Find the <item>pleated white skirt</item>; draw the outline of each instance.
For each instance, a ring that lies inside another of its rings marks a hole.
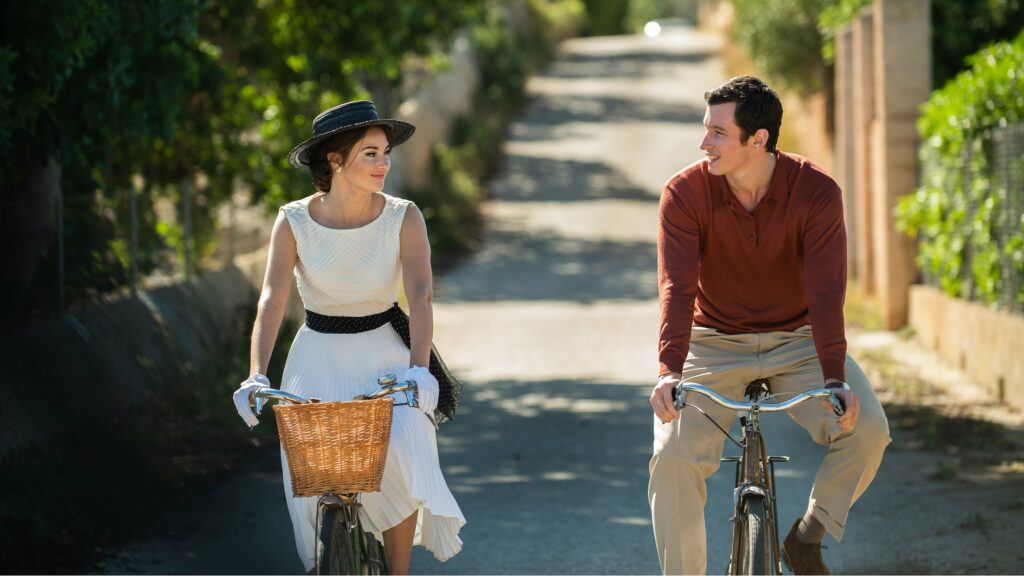
[[[394,410],[389,448],[380,492],[361,494],[362,519],[367,530],[381,538],[382,532],[395,526],[419,510],[414,544],[424,546],[440,561],[446,561],[462,549],[462,541],[457,534],[466,521],[447,485],[440,468],[434,426],[419,409],[397,405]],[[356,395],[374,390],[379,376],[389,373],[401,378],[408,366],[410,352],[391,326],[387,324],[374,330],[356,334],[326,334],[314,331],[303,324],[293,341],[283,374],[282,390],[306,397],[319,397],[322,401],[350,400]],[[308,572],[315,565],[316,497],[299,498],[293,497],[286,456],[281,450],[285,497],[293,525],[298,553]]]

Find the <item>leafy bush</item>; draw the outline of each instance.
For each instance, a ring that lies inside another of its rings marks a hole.
[[[984,0],[967,4],[961,0],[930,0],[932,31],[932,72],[935,85],[942,85],[955,75],[968,67],[966,57],[985,45],[994,41],[1010,39],[1024,27],[1024,0]],[[863,8],[872,4],[873,0],[835,0],[824,7],[818,15],[818,27],[824,39],[822,54],[827,62],[833,62],[835,54],[834,38],[842,27],[858,15]]]
[[[609,35],[622,34],[626,32],[627,18],[630,7],[630,0],[584,0],[587,16],[586,35]]]
[[[865,6],[870,5],[873,0],[839,0],[825,7],[817,16],[818,27],[823,37],[822,54],[827,62],[834,62],[835,56],[835,39],[840,30],[857,16]]]
[[[139,269],[144,274],[182,244],[172,223],[158,221],[151,208],[164,199],[180,204],[179,190],[184,179],[191,179],[194,242],[197,254],[208,250],[215,232],[213,213],[241,181],[275,206],[309,188],[308,177],[286,165],[285,155],[290,146],[308,137],[312,117],[331,104],[372,94],[385,112],[393,110],[386,100],[400,99],[401,67],[412,56],[436,53],[448,44],[455,32],[476,19],[485,0],[406,0],[398,4],[382,2],[317,2],[310,0],[146,0],[137,1],[57,0],[10,3],[0,21],[0,202],[29,213],[26,184],[49,157],[59,163],[64,210],[66,273],[63,283],[73,306],[126,284],[129,184],[140,182]],[[45,309],[57,284],[57,251],[54,243],[33,278],[36,300],[23,308]],[[39,244],[37,239],[22,232],[17,242]]]
[[[818,27],[818,16],[830,2],[826,0],[733,0],[736,18],[732,32],[733,36],[752,58],[759,69],[774,82],[804,93],[817,92],[827,87],[827,77],[828,69],[822,57],[823,37]]]
[[[994,148],[993,130],[1024,123],[1024,32],[1012,41],[993,44],[968,58],[969,68],[936,91],[922,108],[918,128],[923,140],[921,159],[923,167],[922,183],[914,195],[904,198],[897,208],[897,226],[919,239],[918,266],[945,291],[952,296],[976,297],[988,303],[996,303],[1007,284],[1020,287],[1019,281],[1024,273],[1024,220],[1006,223],[1007,198],[1022,191],[1006,189],[1006,181],[1024,182],[1024,157],[1010,158],[1007,165],[1008,179],[993,174]],[[1024,301],[1023,287],[1019,294],[1011,294],[1009,300]]]

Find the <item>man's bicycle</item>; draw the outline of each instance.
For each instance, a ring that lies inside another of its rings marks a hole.
[[[688,404],[702,413],[742,450],[739,456],[722,458],[722,462],[736,462],[735,476],[732,549],[726,573],[747,575],[782,574],[782,560],[790,564],[784,553],[780,554],[780,545],[777,521],[775,462],[789,462],[788,456],[769,456],[761,432],[759,416],[760,412],[782,412],[813,398],[828,400],[837,416],[845,413],[842,403],[831,390],[823,388],[809,390],[783,402],[765,402],[773,397],[767,379],[759,379],[749,383],[745,393],[746,403],[730,400],[699,384],[680,383],[673,391],[676,409],[681,410],[687,405],[686,392],[697,393],[722,406],[746,414],[740,417],[742,436],[738,441],[696,405]]]
[[[372,534],[365,531],[360,516],[359,493],[379,491],[390,435],[393,406],[418,406],[416,383],[411,381],[396,381],[394,374],[378,378],[379,389],[369,394],[358,396],[351,402],[320,402],[317,398],[308,399],[272,388],[261,388],[254,391],[251,401],[258,416],[268,400],[277,400],[274,408],[280,437],[288,462],[293,494],[298,497],[318,496],[317,514],[315,574],[352,574],[375,575],[388,573],[383,546]],[[398,395],[400,402],[396,404],[391,395]]]

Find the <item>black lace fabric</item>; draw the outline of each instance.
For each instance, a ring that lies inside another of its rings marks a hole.
[[[386,311],[373,315],[357,317],[327,316],[306,310],[306,324],[310,329],[323,333],[336,333],[351,334],[369,331],[390,323],[407,347],[411,346],[409,319],[405,312],[396,303]],[[447,368],[436,348],[432,344],[428,370],[439,382],[439,394],[438,405],[434,413],[435,420],[438,424],[452,419],[459,405],[459,398],[463,385]]]

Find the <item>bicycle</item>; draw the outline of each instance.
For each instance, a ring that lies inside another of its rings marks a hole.
[[[388,573],[383,544],[364,529],[360,516],[359,493],[379,491],[390,434],[392,407],[401,406],[418,407],[417,385],[411,381],[397,381],[393,374],[378,378],[378,389],[370,394],[356,396],[353,402],[321,402],[316,398],[307,399],[297,395],[270,388],[257,389],[250,400],[258,416],[268,401],[276,399],[275,412],[282,444],[287,455],[294,496],[318,496],[317,514],[315,574],[349,574],[376,575]],[[390,395],[402,394],[405,403],[395,404]]]
[[[780,547],[777,518],[775,463],[790,461],[789,456],[769,456],[761,432],[759,416],[760,412],[779,412],[788,410],[812,398],[827,399],[838,416],[844,413],[843,405],[832,390],[823,388],[809,390],[783,402],[767,403],[763,401],[773,397],[767,379],[758,379],[749,383],[744,394],[746,403],[730,400],[699,384],[681,383],[672,390],[677,411],[687,406],[686,392],[697,393],[724,407],[748,414],[740,417],[742,438],[738,441],[696,405],[689,404],[706,416],[728,438],[741,449],[740,456],[720,458],[722,462],[736,462],[735,485],[733,496],[733,541],[726,574],[782,574],[782,562],[790,563],[784,552],[780,556]]]

